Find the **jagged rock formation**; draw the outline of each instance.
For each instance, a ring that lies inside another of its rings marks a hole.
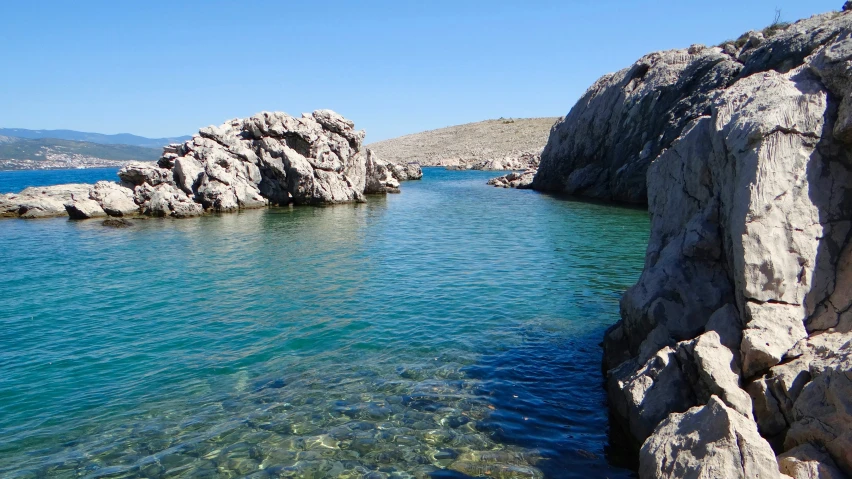
[[[534,153],[522,153],[501,158],[496,158],[483,160],[472,163],[462,163],[446,166],[447,169],[460,170],[506,171],[507,170],[534,170],[538,168],[540,161],[541,151]]]
[[[531,118],[490,120],[438,129],[395,138],[370,144],[368,148],[375,151],[380,157],[392,163],[416,162],[425,166],[439,166],[458,169],[501,170],[523,170],[537,166],[541,151],[547,141],[549,130],[558,118]]]
[[[329,110],[320,110],[297,118],[278,112],[259,114],[246,119],[235,119],[220,126],[203,128],[187,142],[166,147],[158,163],[129,163],[118,172],[120,183],[100,182],[95,185],[66,185],[26,190],[16,195],[0,195],[0,216],[40,217],[67,214],[73,219],[142,214],[151,216],[192,217],[208,211],[224,212],[275,205],[298,204],[316,205],[363,201],[365,193],[398,192],[399,182],[422,177],[422,171],[417,164],[390,165],[376,157],[371,151],[362,149],[363,131],[355,130],[352,122]]]
[[[766,39],[762,32],[749,32],[736,41],[712,48],[694,45],[688,49],[652,53],[641,58],[632,66],[616,73],[606,75],[592,85],[564,119],[555,125],[542,154],[541,166],[533,187],[542,191],[560,192],[643,205],[646,201],[646,173],[650,164],[679,137],[693,120],[708,114],[721,92],[737,81],[753,74],[773,70],[786,72],[803,63],[805,58],[837,35],[844,20],[834,12],[798,22]]]
[[[494,178],[488,180],[487,184],[492,186],[505,188],[528,189],[532,189],[532,182],[536,172],[536,169],[530,169],[522,172],[512,172],[506,175]]]
[[[644,270],[637,284],[624,293],[621,304],[622,320],[607,332],[604,343],[604,367],[615,423],[642,446],[640,477],[779,477],[779,463],[768,469],[765,454],[771,447],[779,457],[781,470],[798,478],[815,477],[813,471],[852,471],[852,240],[852,13],[827,13],[762,33],[750,32],[737,41],[711,48],[700,46],[648,55],[629,68],[602,78],[591,87],[563,121],[554,127],[532,185],[534,189],[563,192],[630,203],[647,203],[651,217],[651,231]]]
[[[743,477],[760,479],[780,477],[773,451],[759,435],[754,423],[749,421],[736,411],[729,408],[717,397],[713,395],[705,406],[693,408],[686,412],[672,414],[661,423],[653,436],[642,446],[640,477],[734,478]]]

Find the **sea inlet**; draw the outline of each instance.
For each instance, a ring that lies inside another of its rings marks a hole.
[[[0,478],[230,478],[234,477],[367,478],[510,478],[631,477],[609,445],[606,399],[602,385],[600,340],[605,329],[617,320],[619,296],[641,273],[649,227],[647,212],[486,186],[494,172],[457,172],[426,167],[422,180],[402,184],[403,194],[369,198],[367,203],[329,207],[284,207],[180,220],[162,219],[133,220],[130,228],[106,228],[100,220],[2,220],[0,229]],[[0,173],[5,191],[19,190],[34,181],[63,182],[63,174]],[[114,169],[85,174],[83,180],[114,179]]]

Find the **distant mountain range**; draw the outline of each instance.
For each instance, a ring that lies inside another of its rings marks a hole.
[[[156,161],[161,155],[163,145],[187,141],[191,136],[152,139],[130,134],[120,134],[110,135],[69,130],[34,130],[11,128],[0,128],[0,170],[111,167],[119,166],[128,161]]]
[[[0,136],[5,136],[29,139],[52,139],[65,140],[113,145],[127,145],[158,149],[171,143],[181,143],[192,137],[186,136],[167,138],[148,138],[126,133],[110,135],[69,130],[33,130],[14,128],[0,128]]]

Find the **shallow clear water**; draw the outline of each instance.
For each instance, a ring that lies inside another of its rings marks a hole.
[[[35,170],[0,171],[0,194],[7,193],[16,193],[28,187],[37,186],[45,186],[66,183],[94,183],[102,180],[117,181],[118,168],[94,168],[90,169]]]
[[[365,204],[317,208],[280,208],[183,220],[141,219],[128,229],[106,229],[100,221],[8,220],[0,222],[0,459],[1,477],[571,477],[628,477],[630,473],[607,462],[607,418],[600,366],[602,331],[617,319],[619,293],[638,279],[649,227],[646,212],[565,200],[533,192],[498,189],[483,184],[495,173],[426,169],[423,181],[404,183],[403,194],[372,198]]]

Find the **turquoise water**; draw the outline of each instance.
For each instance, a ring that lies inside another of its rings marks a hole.
[[[372,198],[365,204],[317,208],[279,208],[182,220],[142,219],[125,229],[105,228],[100,221],[10,220],[0,221],[0,327],[0,477],[182,477],[367,477],[630,477],[607,460],[607,418],[600,366],[602,331],[617,319],[619,294],[639,277],[649,228],[646,212],[565,200],[532,192],[498,189],[483,184],[493,173],[426,169],[423,180],[403,184],[403,194]]]

